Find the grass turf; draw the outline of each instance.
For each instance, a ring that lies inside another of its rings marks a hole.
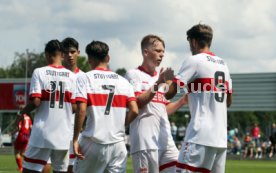
[[[226,173],[276,173],[276,161],[252,160],[227,160],[226,167]],[[18,173],[17,168],[14,157],[13,155],[0,155],[0,173]],[[127,173],[132,173],[132,168],[131,159],[128,159],[127,166]]]

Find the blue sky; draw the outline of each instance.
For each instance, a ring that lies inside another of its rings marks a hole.
[[[177,72],[184,59],[190,56],[189,48],[186,38],[186,31],[192,26],[200,22],[212,26],[214,31],[214,38],[211,50],[216,54],[225,59],[232,73],[259,72],[276,72],[276,13],[273,11],[276,6],[276,1],[272,0],[266,0],[262,1],[256,0],[196,0],[192,1],[186,0],[77,0],[60,0],[56,1],[42,0],[37,1],[33,0],[26,0],[22,1],[14,0],[1,0],[0,3],[0,54],[1,68],[10,65],[14,59],[14,52],[23,52],[27,49],[37,52],[42,52],[46,42],[52,39],[62,39],[68,36],[74,37],[79,41],[80,45],[81,54],[85,56],[84,49],[85,45],[93,40],[102,40],[109,44],[110,48],[111,61],[110,65],[113,70],[122,67],[129,69],[137,67],[141,63],[142,59],[139,45],[142,37],[148,34],[156,34],[160,36],[165,40],[166,46],[166,53],[161,66],[165,67],[169,66],[174,68]]]

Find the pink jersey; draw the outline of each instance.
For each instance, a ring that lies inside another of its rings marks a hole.
[[[82,137],[83,136],[91,138],[94,142],[102,144],[107,144],[119,142],[124,140],[125,130],[125,126],[126,110],[128,102],[131,101],[136,100],[134,96],[134,92],[131,86],[126,79],[111,71],[99,68],[96,69],[88,72],[78,77],[77,80],[76,101],[84,102],[87,103],[87,116],[86,127],[82,133]]]
[[[33,127],[29,143],[29,145],[40,148],[47,148],[51,149],[64,150],[69,149],[70,138],[72,129],[72,109],[71,102],[73,101],[72,94],[74,92],[76,79],[74,74],[70,71],[62,66],[57,67],[50,65],[35,69],[32,76],[30,90],[30,97],[32,98],[37,97],[41,99],[41,104],[36,110]]]
[[[138,151],[152,149],[157,149],[164,150],[171,146],[175,145],[172,138],[171,133],[171,129],[166,109],[166,105],[170,102],[164,98],[164,87],[160,87],[151,101],[143,107],[139,109],[139,115],[130,125],[130,133],[131,149],[131,153],[134,153]],[[154,85],[159,75],[156,71],[153,76],[149,74],[140,66],[136,69],[130,70],[127,72],[126,77],[134,87],[135,94],[138,95],[142,93],[147,91],[150,87]]]
[[[227,93],[232,92],[232,83],[227,65],[224,60],[210,52],[202,53],[190,57],[185,61],[183,63],[176,78],[180,81],[180,85],[185,85],[190,93],[188,97],[191,119],[186,132],[185,142],[189,142],[213,147],[226,148],[227,146],[227,107],[226,103],[227,97]]]

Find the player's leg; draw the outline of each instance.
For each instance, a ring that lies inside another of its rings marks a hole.
[[[109,154],[107,151],[108,145],[98,144],[94,142],[90,139],[82,136],[79,141],[80,147],[81,152],[82,152],[85,158],[84,160],[79,160],[81,159],[76,158],[75,163],[73,168],[73,172],[76,173],[89,173],[93,172],[97,173],[104,172],[105,168],[106,168]]]
[[[196,144],[192,143],[190,143],[185,142],[182,146],[181,151],[180,149],[178,160],[176,173],[187,173],[194,172],[192,173],[199,172],[209,173],[212,171],[210,171],[214,162],[216,155],[216,151],[214,148]]]
[[[22,160],[23,155],[27,147],[27,143],[23,141],[20,141],[19,138],[17,138],[14,145],[14,153],[17,165],[18,165],[18,169],[21,173],[23,171]]]
[[[66,173],[67,171],[67,170],[69,163],[69,154],[68,150],[52,150],[50,157],[51,157],[51,161],[53,170],[54,173]]]
[[[221,148],[217,149],[217,152],[215,160],[213,164],[213,166],[211,172],[214,173],[224,173],[225,171],[225,165],[226,161],[227,149],[224,149]]]
[[[22,159],[20,154],[20,150],[16,149],[14,149],[14,152],[15,158],[18,168],[18,169],[21,173],[23,169],[22,164]]]
[[[158,173],[159,171],[158,150],[143,150],[136,152],[132,154],[132,161],[134,173]]]
[[[44,167],[42,171],[42,173],[51,173],[51,162],[50,158],[47,162],[47,163]]]
[[[109,162],[105,172],[112,173],[124,173],[126,172],[127,160],[127,152],[125,144],[125,142],[123,141],[113,144],[111,144],[108,149],[109,151],[107,152],[112,153],[110,156],[110,162]]]
[[[41,172],[43,168],[47,163],[47,161],[50,157],[50,149],[41,148],[33,147],[29,145],[25,153],[23,165],[23,172],[27,173],[36,172]]]
[[[165,150],[159,150],[159,169],[160,173],[171,173],[176,171],[176,166],[179,154],[179,152],[175,145],[174,145]]]

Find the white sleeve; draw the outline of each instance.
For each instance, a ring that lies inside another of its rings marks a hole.
[[[133,88],[131,84],[127,82],[128,88],[128,97],[127,101],[129,102],[130,101],[136,101],[135,94]]]
[[[175,78],[178,80],[179,80],[185,84],[186,85],[194,81],[197,77],[197,62],[194,57],[190,57],[184,61],[178,73]]]
[[[75,74],[73,78],[72,76],[71,83],[72,81],[71,91],[72,95],[71,96],[71,103],[75,103],[76,99],[75,101],[76,95],[76,78],[77,78]]]
[[[29,92],[30,98],[38,97],[41,98],[41,94],[42,94],[41,92],[42,88],[39,78],[39,69],[35,69],[32,75],[30,86],[30,94]]]
[[[132,71],[128,71],[125,76],[125,77],[129,82],[132,86],[135,93],[142,93],[142,90],[141,83],[138,76],[135,72],[131,70]]]
[[[87,103],[87,92],[88,82],[86,76],[86,74],[82,75],[81,75],[77,77],[76,84],[75,99],[76,101],[83,102]]]

